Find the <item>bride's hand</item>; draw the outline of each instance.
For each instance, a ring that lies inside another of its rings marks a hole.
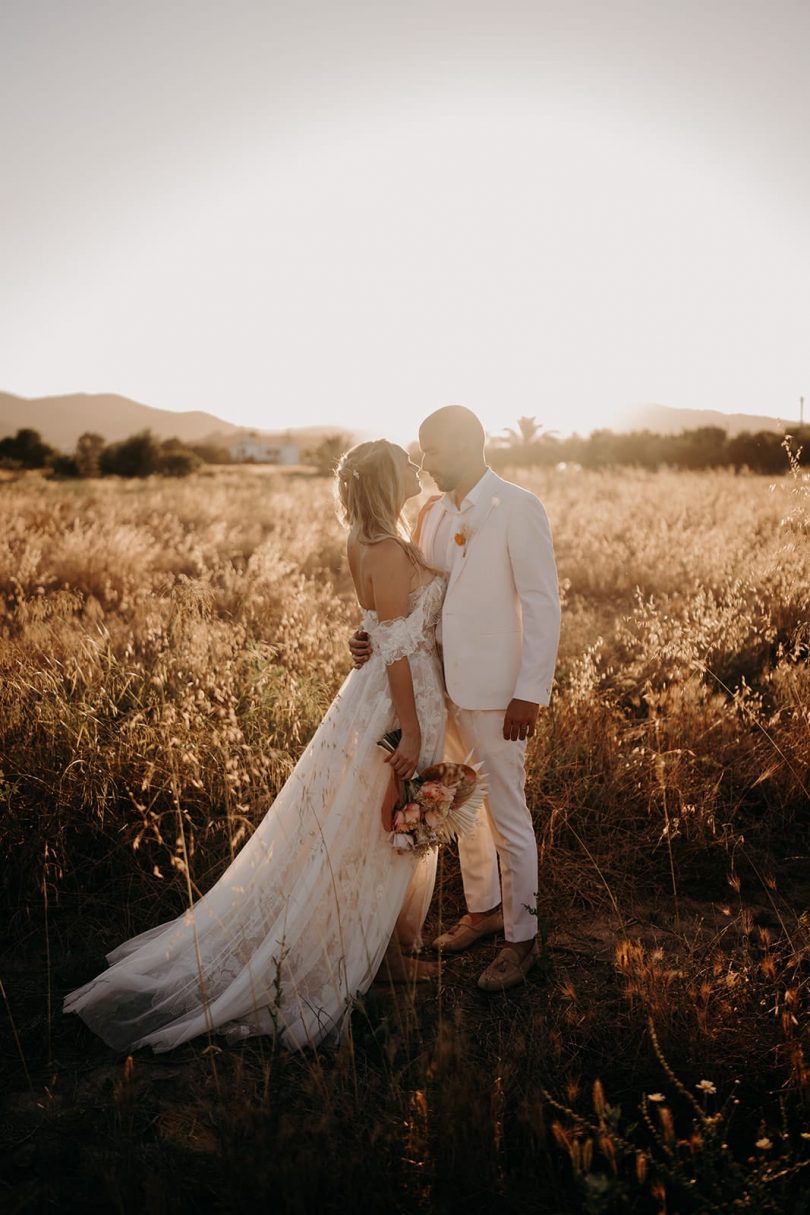
[[[401,779],[408,779],[413,776],[417,769],[419,754],[421,746],[421,733],[418,727],[403,732],[397,749],[386,758],[385,762],[390,764],[397,776]]]

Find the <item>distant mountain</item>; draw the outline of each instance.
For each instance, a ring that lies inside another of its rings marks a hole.
[[[186,442],[201,441],[216,430],[224,435],[238,432],[240,428],[201,411],[175,412],[154,408],[116,394],[74,394],[30,399],[0,392],[0,435],[12,434],[24,426],[39,431],[46,442],[62,450],[72,450],[79,436],[88,431],[98,433],[112,443],[149,428],[157,438],[177,437]]]
[[[774,417],[741,413],[726,413],[718,411],[668,407],[663,405],[650,404],[629,409],[625,415],[625,424],[617,429],[624,430],[646,429],[659,434],[671,434],[706,427],[721,427],[731,436],[742,432],[771,431],[782,434],[799,424],[797,419],[778,419]]]
[[[240,438],[254,434],[270,440],[283,438],[312,446],[326,435],[336,432],[340,427],[317,427],[289,429],[282,432],[262,430],[235,425],[204,411],[177,412],[155,408],[116,394],[74,394],[37,398],[25,398],[0,391],[0,437],[16,433],[20,428],[30,428],[38,431],[47,443],[65,452],[72,451],[80,434],[87,432],[99,433],[109,442],[116,442],[148,428],[159,439],[176,437],[190,443],[211,440],[229,446]]]

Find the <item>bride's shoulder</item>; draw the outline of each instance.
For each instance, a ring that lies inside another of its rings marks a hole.
[[[403,545],[393,538],[386,538],[370,543],[360,541],[352,537],[347,544],[347,550],[350,566],[364,571],[367,576],[395,576],[409,574],[412,563]]]
[[[407,553],[401,544],[393,538],[385,538],[373,544],[362,545],[363,552],[362,557],[367,569],[382,573],[397,573],[401,571],[409,571],[411,563]]]
[[[361,540],[350,534],[347,539],[347,550],[350,554],[360,557],[366,561],[379,559],[381,554],[401,552],[403,547],[394,537],[386,537],[369,542]]]

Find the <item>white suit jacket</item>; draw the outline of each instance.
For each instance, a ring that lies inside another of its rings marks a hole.
[[[505,709],[513,697],[545,705],[549,703],[560,630],[560,600],[551,534],[545,510],[536,495],[503,479],[489,469],[476,487],[476,505],[463,516],[465,544],[454,544],[447,591],[442,610],[442,640],[445,681],[450,699],[462,709]],[[442,496],[423,508],[414,537],[429,563],[433,558],[433,540],[444,510]]]

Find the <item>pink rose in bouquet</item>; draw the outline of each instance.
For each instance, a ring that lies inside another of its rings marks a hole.
[[[422,819],[422,808],[417,801],[409,801],[394,812],[392,823],[392,829],[396,834],[413,832]]]
[[[423,807],[438,810],[448,810],[453,803],[456,787],[452,785],[443,785],[436,780],[422,782],[416,796]]]

